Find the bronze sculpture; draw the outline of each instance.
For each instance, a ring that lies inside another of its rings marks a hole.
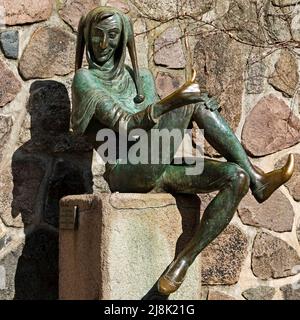
[[[120,129],[129,130],[139,128],[149,131],[153,128],[170,130],[177,128],[183,130],[189,127],[192,120],[196,121],[199,127],[204,129],[206,140],[229,162],[224,162],[208,159],[204,159],[204,172],[200,175],[187,175],[185,170],[187,165],[163,164],[125,164],[118,160],[115,164],[107,164],[105,176],[112,192],[132,192],[143,193],[155,191],[196,194],[216,191],[220,191],[206,209],[193,237],[160,278],[157,284],[159,293],[166,295],[176,291],[183,281],[189,267],[201,251],[224,230],[231,220],[238,205],[250,188],[257,201],[264,202],[272,193],[292,176],[294,165],[293,155],[289,155],[287,162],[281,169],[266,173],[252,165],[239,141],[218,111],[218,103],[206,93],[201,93],[194,74],[183,86],[167,97],[161,100],[157,96],[152,75],[148,70],[139,70],[137,60],[132,24],[129,18],[117,9],[109,7],[97,7],[80,20],[76,56],[76,72],[72,87],[73,104],[72,117],[72,126],[75,133],[89,135],[95,140],[95,132],[102,128],[111,128],[118,134]],[[133,68],[125,65],[126,46],[130,54]],[[85,46],[89,69],[81,68]]]

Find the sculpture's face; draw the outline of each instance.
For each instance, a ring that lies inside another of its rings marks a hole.
[[[91,30],[91,37],[93,54],[98,63],[103,64],[109,60],[114,54],[119,43],[122,29],[122,25],[121,20],[119,16],[115,14],[102,20],[98,22],[93,23]]]

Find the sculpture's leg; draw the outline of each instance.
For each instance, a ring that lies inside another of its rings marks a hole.
[[[253,166],[250,162],[241,144],[225,120],[218,111],[212,111],[203,107],[202,105],[196,105],[193,118],[201,129],[204,129],[204,135],[207,140],[217,151],[229,161],[237,164],[247,172],[250,178],[252,192],[258,202],[263,202],[279,187],[288,180],[289,180],[293,172],[294,162],[291,154],[285,166],[279,170],[275,170],[267,174]]]
[[[172,165],[167,168],[160,180],[160,186],[165,190],[169,192],[184,193],[199,193],[220,190],[217,196],[211,202],[206,209],[200,223],[196,229],[194,235],[187,245],[174,261],[172,262],[167,270],[158,282],[158,290],[163,294],[167,295],[177,290],[180,285],[183,281],[188,268],[193,262],[199,253],[213,240],[221,233],[231,220],[242,197],[248,192],[250,180],[248,174],[240,167],[233,163],[227,163],[210,160],[205,160],[204,167],[204,171],[200,176],[186,175],[186,166],[176,166]]]
[[[168,165],[168,160],[172,161],[177,150],[173,143],[173,139],[169,139],[168,142],[170,146],[169,150],[170,154],[163,152],[163,146],[159,143],[156,150],[155,150],[159,159],[159,164],[151,164],[150,160],[148,164],[132,164],[129,162],[126,164],[118,164],[110,173],[105,176],[112,192],[118,191],[119,192],[140,192],[142,193],[149,192],[157,186],[157,181],[163,173]],[[153,128],[155,129],[172,131],[174,128],[181,130],[181,136],[184,137],[184,130],[188,128],[192,118],[194,110],[194,108],[190,106],[186,106],[163,115],[160,119],[158,124]],[[148,153],[149,159],[153,152],[151,138],[151,132],[148,132]]]

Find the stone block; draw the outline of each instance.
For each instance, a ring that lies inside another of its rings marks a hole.
[[[292,206],[289,200],[280,190],[276,190],[269,200],[261,204],[257,203],[254,197],[248,193],[239,205],[238,212],[241,219],[244,224],[257,227],[262,227],[277,232],[291,232],[293,227],[294,215],[294,211]]]
[[[18,93],[20,92],[21,88],[21,82],[7,65],[6,63],[1,60],[0,61],[0,70],[1,74],[0,83],[0,107],[2,107],[14,100]]]
[[[294,200],[299,202],[300,200],[300,154],[294,153],[295,162],[295,166],[293,175],[291,178],[285,185],[289,191]],[[279,169],[281,167],[286,163],[288,156],[289,155],[285,155],[285,156],[278,160],[275,165],[275,169]]]
[[[186,65],[186,61],[181,41],[181,32],[179,28],[175,27],[175,28],[171,27],[165,31],[155,40],[154,45],[154,61],[156,65],[161,65],[166,67],[170,69],[183,69]]]
[[[246,118],[241,135],[243,145],[248,154],[255,157],[259,157],[271,154],[285,149],[295,145],[295,144],[299,143],[300,137],[300,120],[291,110],[284,100],[278,99],[275,95],[271,94],[262,98],[254,107]]]
[[[201,255],[202,267],[201,276],[202,274],[202,284],[207,285],[231,285],[238,282],[243,264],[247,254],[247,237],[239,228],[233,225],[229,225],[222,233],[203,250]]]
[[[19,65],[19,71],[21,75],[25,80],[41,78],[43,79],[47,78],[51,78],[55,76],[64,76],[74,71],[74,68],[76,40],[75,36],[61,28],[46,26],[37,29],[32,35],[29,42],[24,51],[21,57]]]
[[[272,300],[275,294],[275,288],[267,286],[260,286],[255,288],[250,288],[241,293],[243,294],[242,295],[245,299],[250,300]]]
[[[207,300],[236,300],[235,298],[222,292],[216,291],[209,291]]]
[[[252,251],[252,270],[254,275],[258,278],[262,280],[276,279],[288,277],[294,275],[297,269],[300,264],[300,257],[295,249],[292,247],[285,241],[268,233],[262,231],[257,234],[254,240]]]
[[[61,18],[69,25],[71,26],[74,31],[77,31],[77,29],[81,16],[85,15],[91,10],[98,6],[100,1],[98,0],[86,0],[82,1],[74,0],[63,0],[58,3],[58,13]]]
[[[60,219],[59,298],[65,300],[74,299],[109,300],[113,299],[128,300],[142,299],[150,290],[164,271],[175,255],[190,238],[195,226],[199,220],[199,202],[190,200],[192,198],[179,199],[167,194],[149,194],[101,193],[97,195],[68,196],[60,200]],[[170,296],[170,299],[201,299],[200,262],[199,257],[191,267],[184,282],[178,291]]]
[[[19,46],[19,34],[18,30],[11,30],[7,31],[1,32],[0,37],[0,45],[5,57],[11,59],[16,59],[18,58]]]
[[[287,50],[283,50],[281,54],[279,59],[275,65],[275,69],[271,76],[270,76],[268,80],[269,84],[273,86],[274,88],[282,93],[284,97],[288,98],[292,98],[296,93],[299,80],[298,65],[297,59]]]
[[[167,22],[171,20],[175,19],[184,15],[197,18],[212,9],[214,2],[211,0],[204,0],[200,1],[194,0],[189,0],[181,3],[176,0],[132,0],[131,3],[136,6],[140,15],[153,19],[160,22]]]
[[[7,0],[0,0],[0,6],[5,8],[5,24],[10,26],[15,25],[20,25],[42,21],[47,20],[51,15],[54,2],[53,0],[41,0],[37,1],[27,0],[13,0],[15,1]]]

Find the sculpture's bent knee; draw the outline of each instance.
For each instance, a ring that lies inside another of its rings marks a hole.
[[[249,190],[250,186],[250,178],[246,171],[244,170],[239,166],[235,164],[232,164],[232,169],[230,170],[234,172],[231,173],[231,181],[233,185],[234,188],[237,189],[238,193],[238,195],[242,197],[246,195]]]

